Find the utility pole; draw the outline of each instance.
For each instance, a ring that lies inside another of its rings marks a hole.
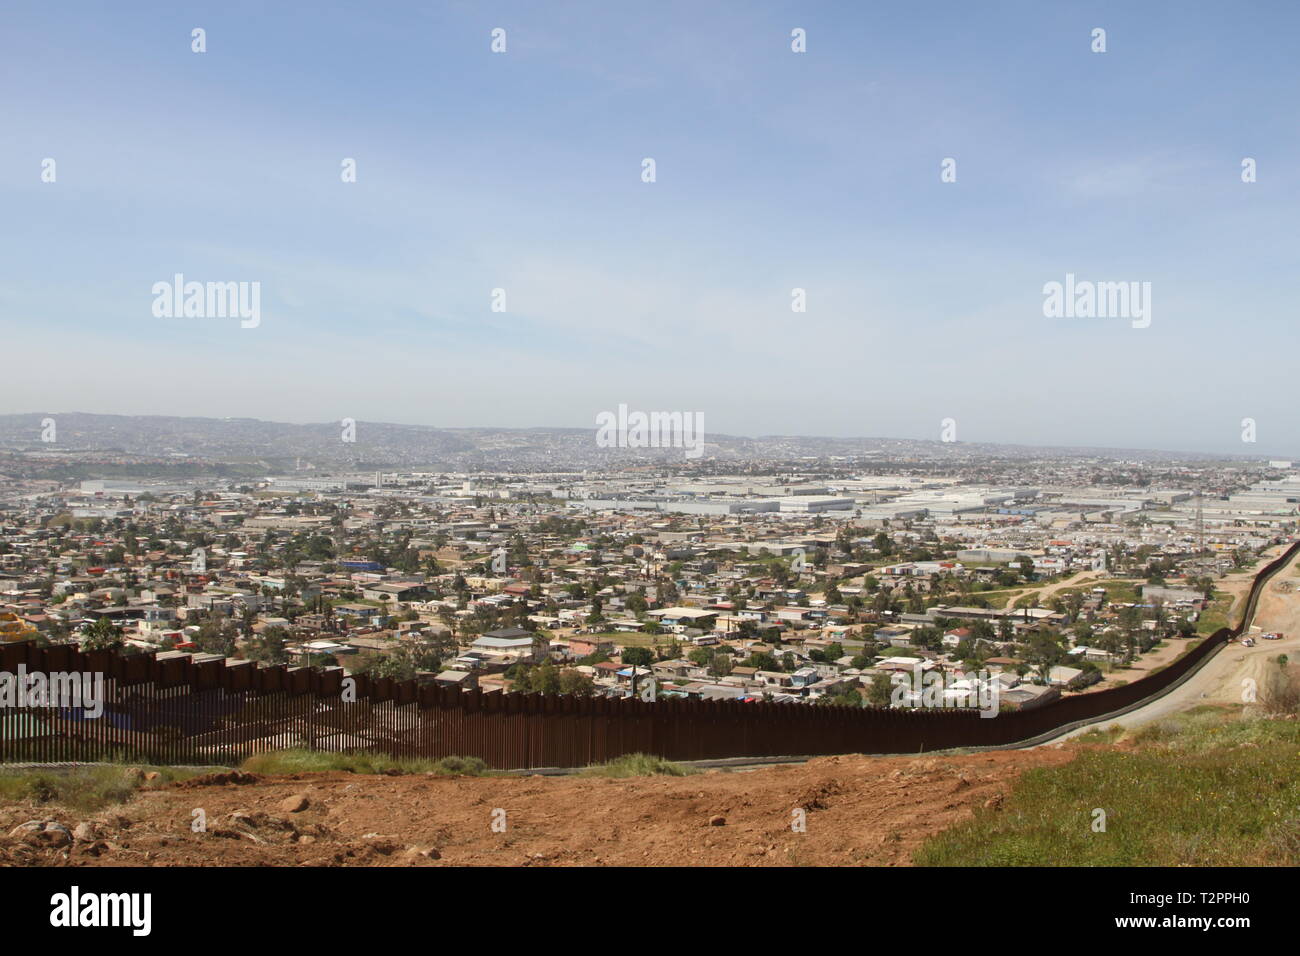
[[[1202,500],[1204,478],[1197,485],[1196,504],[1196,524],[1197,546],[1197,558],[1204,556],[1204,533]]]

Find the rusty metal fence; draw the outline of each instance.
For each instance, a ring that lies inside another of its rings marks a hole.
[[[185,657],[160,660],[149,654],[124,656],[112,651],[83,652],[68,644],[41,648],[28,641],[0,646],[0,762],[84,762],[119,759],[166,764],[234,764],[254,754],[294,747],[340,752],[366,750],[411,757],[479,756],[492,768],[579,767],[639,751],[678,760],[848,753],[912,753],[950,748],[1015,744],[1078,721],[1104,716],[1161,693],[1204,661],[1250,621],[1263,584],[1300,551],[1299,541],[1255,576],[1240,627],[1221,629],[1162,670],[1117,688],[1069,697],[1029,710],[1005,710],[988,719],[969,709],[902,709],[830,707],[788,703],[616,699],[488,693],[359,676],[345,689],[343,673],[221,660],[201,662]],[[102,678],[102,698],[95,708],[53,693],[33,701],[23,688],[33,674]]]

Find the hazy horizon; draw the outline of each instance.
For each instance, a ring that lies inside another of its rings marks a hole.
[[[1172,455],[1210,455],[1220,458],[1266,459],[1289,460],[1300,457],[1263,451],[1237,452],[1220,452],[1153,445],[1055,445],[1002,441],[994,439],[976,441],[963,439],[956,441],[958,445],[984,445],[1025,448],[1059,449],[1073,451],[1155,452]],[[70,415],[97,415],[136,418],[180,418],[207,421],[255,421],[260,423],[303,427],[314,426],[338,426],[339,420],[301,420],[271,419],[239,415],[226,416],[207,414],[184,415],[173,413],[122,413],[107,411],[88,412],[80,409],[45,410],[10,412],[0,411],[0,417],[49,415],[55,417]],[[751,433],[719,432],[710,433],[706,430],[704,442],[724,438],[756,440],[788,438],[793,439],[846,441],[928,441],[943,444],[942,440],[931,436],[916,436],[885,434],[832,435],[820,433],[762,432]],[[459,424],[356,419],[358,425],[366,424],[454,431],[515,431],[544,430],[597,432],[594,425],[541,424],[507,425],[489,423]],[[33,443],[38,433],[33,430]]]
[[[951,417],[958,442],[1290,457],[1300,435],[1285,372],[1261,360],[1292,351],[1300,134],[1283,104],[1300,92],[1293,50],[1300,10],[1271,4],[931,3],[860,10],[835,4],[673,2],[626,10],[593,3],[451,2],[428,10],[336,4],[271,10],[250,2],[111,7],[13,2],[0,13],[6,68],[7,147],[0,158],[8,274],[0,284],[8,410],[70,408],[301,422],[367,421],[475,428],[593,428],[597,413],[618,407],[702,413],[707,434],[935,439]],[[199,282],[260,282],[261,320],[156,318],[151,287],[178,274]],[[1149,327],[1120,318],[1045,318],[1044,283],[1079,281],[1151,283]],[[1258,161],[1258,182],[1241,181],[1245,157]],[[794,288],[806,290],[807,312],[791,313]],[[940,182],[944,159],[956,159],[956,182]],[[791,51],[793,29],[806,30],[807,52]],[[507,51],[491,52],[493,29],[506,30]],[[41,182],[44,159],[57,160],[57,181]],[[1091,51],[1093,29],[1106,30],[1106,53]],[[205,29],[206,52],[192,52],[192,29]],[[356,182],[341,181],[343,160],[356,159]],[[656,160],[656,181],[642,182],[643,158]],[[496,288],[507,291],[507,311],[490,310]],[[1256,422],[1257,442],[1241,441],[1245,418]]]

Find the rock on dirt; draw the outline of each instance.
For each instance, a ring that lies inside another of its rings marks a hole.
[[[73,843],[73,834],[65,825],[53,820],[31,820],[17,826],[10,832],[9,837],[24,844],[60,847]]]
[[[408,846],[403,852],[403,857],[415,862],[421,859],[431,859],[436,860],[441,858],[441,854],[436,848],[415,846]]]
[[[92,823],[83,821],[76,826],[72,833],[74,840],[81,842],[93,842],[98,838],[96,829]]]

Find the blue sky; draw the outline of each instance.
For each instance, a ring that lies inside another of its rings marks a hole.
[[[1300,454],[1300,424],[1285,358],[1293,349],[1300,155],[1294,46],[1300,9],[1291,3],[508,3],[264,4],[231,3],[6,4],[0,15],[2,93],[0,325],[9,349],[0,412],[83,411],[472,425],[592,427],[601,409],[698,410],[708,432],[938,438],[941,418],[955,418],[959,440]],[[262,323],[153,317],[151,287],[180,271],[189,279],[262,283]],[[1152,283],[1152,321],[1044,318],[1042,286],[1069,273],[1085,279]],[[1241,183],[1241,158],[1257,159],[1259,182]],[[791,288],[807,289],[808,312],[791,313]],[[807,30],[807,54],[790,52],[792,28]],[[508,312],[490,312],[491,289],[506,289]],[[943,158],[957,160],[957,183],[939,182]],[[207,53],[190,52],[192,28],[207,30]],[[507,53],[489,52],[494,27],[507,30]],[[340,182],[343,158],[357,159],[358,182]],[[1244,417],[1257,421],[1258,444],[1240,442]],[[57,183],[39,181],[43,158],[57,160]],[[1107,53],[1090,52],[1093,28],[1107,30]],[[642,158],[656,159],[657,182],[640,181]]]

